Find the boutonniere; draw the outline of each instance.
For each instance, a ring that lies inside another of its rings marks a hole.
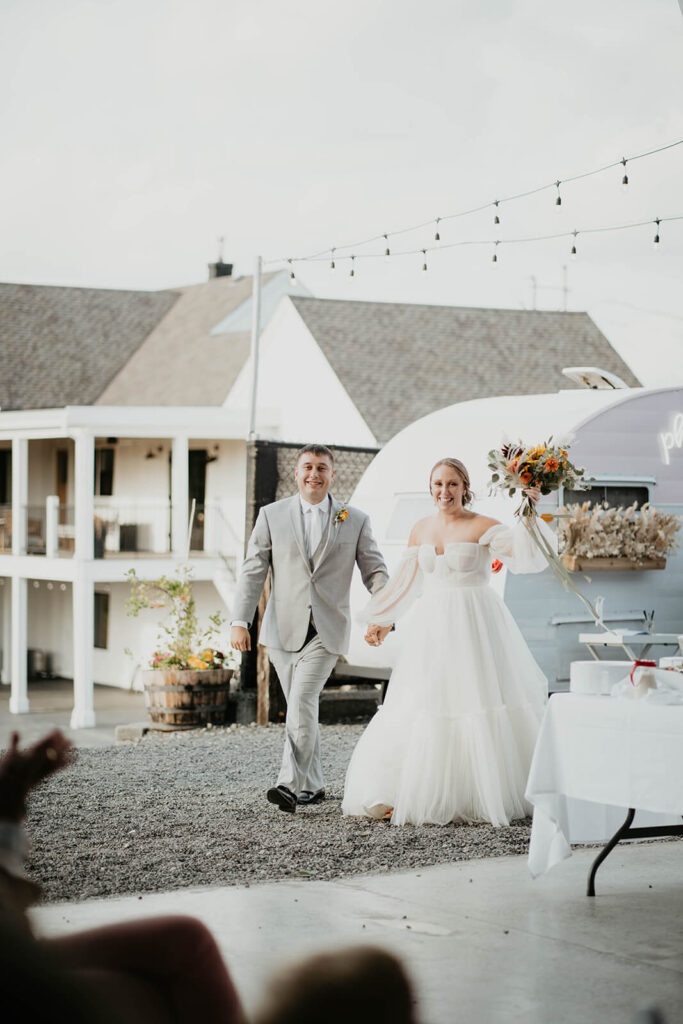
[[[345,507],[341,507],[337,512],[334,518],[334,525],[337,526],[342,523],[347,519],[349,515],[349,510]]]

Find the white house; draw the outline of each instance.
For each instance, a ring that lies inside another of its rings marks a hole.
[[[157,293],[0,284],[0,333],[3,371],[0,377],[0,679],[12,686],[11,711],[28,711],[27,651],[51,655],[53,673],[74,678],[74,728],[93,724],[92,681],[128,687],[136,668],[123,649],[150,654],[156,629],[151,619],[125,619],[126,573],[133,566],[140,576],[155,578],[187,560],[188,514],[194,500],[197,511],[188,547],[200,613],[229,607],[233,569],[242,556],[245,515],[246,442],[252,370],[249,353],[252,280],[231,277],[232,266],[219,262],[206,283]],[[377,448],[419,418],[455,401],[487,396],[547,392],[560,384],[559,368],[568,362],[602,365],[632,385],[638,382],[586,314],[476,309],[316,299],[299,287],[296,295],[283,272],[264,276],[257,430],[262,438],[300,443],[307,440]]]
[[[0,492],[6,500],[0,506],[0,609],[3,683],[11,682],[11,712],[28,712],[27,652],[37,648],[51,656],[53,673],[74,678],[73,728],[93,725],[93,682],[129,687],[136,667],[123,651],[131,647],[139,658],[152,653],[157,624],[152,613],[136,621],[125,616],[124,605],[129,589],[124,576],[131,567],[145,579],[171,573],[179,564],[189,564],[197,583],[195,590],[200,617],[228,607],[236,565],[242,557],[244,532],[245,423],[221,409],[88,406],[0,413]],[[188,523],[194,501],[192,530]]]

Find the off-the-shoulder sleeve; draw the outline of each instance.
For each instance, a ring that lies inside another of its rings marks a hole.
[[[419,548],[415,545],[406,549],[396,570],[383,588],[375,593],[369,602],[362,608],[357,617],[360,622],[381,625],[391,625],[407,611],[421,592],[422,573],[418,561]]]
[[[523,521],[519,520],[512,528],[499,523],[489,528],[479,539],[479,545],[488,545],[492,558],[501,560],[510,571],[516,574],[537,573],[547,568],[548,562]],[[555,552],[557,547],[555,535],[538,516],[535,524]]]

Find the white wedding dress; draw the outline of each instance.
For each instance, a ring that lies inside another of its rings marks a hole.
[[[508,609],[489,584],[493,559],[501,559],[512,572],[539,572],[548,565],[521,521],[512,529],[500,524],[490,527],[477,542],[449,543],[441,556],[429,545],[407,548],[396,574],[362,611],[363,621],[387,625],[400,618],[401,652],[391,677],[386,697],[356,747],[347,771],[342,813],[380,818],[392,807],[392,825],[482,821],[498,826],[531,813],[523,796],[537,733],[547,696],[547,682]]]

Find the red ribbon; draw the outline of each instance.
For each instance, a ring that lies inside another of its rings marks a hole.
[[[635,685],[633,677],[635,669],[640,666],[645,667],[657,667],[657,663],[655,661],[639,660],[635,660],[632,667],[630,674],[630,680],[633,686]]]

